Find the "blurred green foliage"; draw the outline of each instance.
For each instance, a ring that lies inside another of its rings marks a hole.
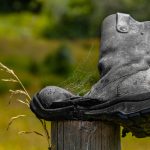
[[[7,36],[14,36],[33,37],[56,38],[76,38],[80,37],[81,38],[94,37],[99,36],[100,32],[100,26],[103,19],[107,16],[114,13],[118,12],[122,12],[131,14],[135,19],[141,21],[146,20],[150,20],[149,0],[99,0],[101,1],[95,0],[54,0],[56,1],[50,0],[9,0],[3,1],[5,0],[0,0],[0,36],[4,36],[7,31]]]
[[[0,14],[0,37],[11,38],[33,38],[40,37],[45,27],[49,21],[47,16],[41,15],[37,15],[27,12],[23,13],[19,13],[9,14],[6,15]]]
[[[6,13],[17,12],[26,11],[30,11],[34,13],[36,13],[40,12],[40,11],[42,7],[42,2],[39,0],[0,0],[0,12]]]
[[[59,41],[51,41],[35,40],[37,41],[31,40],[24,42],[24,39],[19,40],[15,38],[15,42],[11,39],[4,40],[0,39],[0,46],[1,52],[0,59],[2,63],[11,68],[20,76],[22,81],[26,88],[30,90],[33,89],[34,91],[38,90],[43,87],[49,85],[54,85],[63,86],[70,89],[74,92],[81,93],[85,93],[93,83],[92,81],[93,77],[91,76],[97,72],[97,67],[93,63],[97,64],[97,59],[89,60],[89,51],[96,58],[98,57],[97,52],[98,46],[98,42],[93,39],[89,41],[84,40],[70,41],[66,40],[65,42]],[[12,86],[5,86],[6,83],[1,82],[1,86],[0,93],[2,94],[8,92],[8,87],[13,88],[19,88],[14,85]],[[0,74],[0,78],[7,78],[5,74]],[[9,47],[2,45],[5,43],[9,43]],[[91,49],[92,43],[95,43],[95,47]],[[85,86],[84,92],[82,91],[84,86]],[[84,58],[88,55],[87,59]],[[68,79],[68,77],[72,77]]]
[[[62,13],[60,18],[59,19],[56,23],[56,26],[53,26],[55,27],[50,29],[49,25],[44,31],[42,35],[48,38],[50,38],[54,36],[57,37],[67,37],[71,38],[80,37],[86,37],[90,36],[90,19],[92,12],[94,8],[94,6],[91,0],[72,0],[70,1],[69,1],[66,10],[67,8],[67,11]]]
[[[71,53],[70,54],[70,49],[68,49],[66,45],[61,45],[63,46],[60,46],[54,54],[48,54],[44,60],[44,67],[46,67],[46,69],[48,72],[49,73],[53,73],[61,75],[69,75],[67,74],[71,73],[72,69],[72,62],[73,64],[72,58],[73,60]]]
[[[31,58],[29,68],[29,72],[34,75],[38,74],[40,70],[40,67],[37,61],[36,60],[32,60]]]
[[[5,84],[1,84],[0,89],[0,94],[4,94],[4,93],[8,92],[8,91],[10,87],[9,86]]]

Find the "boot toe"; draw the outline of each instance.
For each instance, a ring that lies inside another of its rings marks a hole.
[[[58,102],[64,101],[69,98],[74,96],[74,95],[66,90],[59,87],[53,86],[48,86],[44,88],[37,94],[37,96],[40,102],[43,106],[45,108],[49,109],[53,103],[54,102],[60,101]]]

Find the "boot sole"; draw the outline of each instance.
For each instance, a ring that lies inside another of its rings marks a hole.
[[[95,100],[94,102],[89,98],[84,98],[84,97],[80,99],[78,98],[74,98],[71,103],[71,101],[65,102],[60,102],[54,103],[54,107],[50,108],[47,109],[42,106],[39,99],[37,95],[34,96],[30,104],[30,106],[31,110],[35,113],[38,118],[44,119],[49,121],[68,120],[86,120],[90,121],[95,120],[101,120],[106,121],[113,122],[120,125],[124,127],[123,134],[124,137],[128,132],[132,132],[133,135],[139,138],[150,136],[150,93],[144,93],[142,94],[134,95],[130,96],[126,96],[119,98],[114,99],[110,101],[102,102],[100,104],[96,105],[97,104],[99,100]],[[90,106],[90,101],[92,101],[92,106]],[[57,104],[61,105],[58,109]],[[84,106],[88,104],[88,106]]]
[[[73,113],[74,107],[70,105],[71,106],[68,106],[60,108],[56,108],[48,109],[44,108],[40,102],[39,97],[38,99],[37,95],[35,95],[30,103],[30,108],[39,119],[44,119],[48,121],[64,120],[68,120],[69,118],[73,117]]]
[[[135,137],[141,138],[145,137],[150,136],[150,93],[143,93],[145,94],[141,94],[130,96],[119,98],[110,102],[103,103],[102,105],[93,106],[90,110],[84,113],[84,114],[87,118],[88,119],[89,118],[93,120],[102,120],[111,121],[115,123],[119,124],[124,127],[123,133],[122,133],[124,137],[128,132],[132,132],[132,135],[137,136]]]

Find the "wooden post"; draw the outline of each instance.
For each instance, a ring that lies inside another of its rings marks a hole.
[[[116,125],[111,123],[107,123],[99,121],[91,121],[93,122],[85,121],[53,121],[51,125],[51,149],[54,150],[120,150],[120,127]]]

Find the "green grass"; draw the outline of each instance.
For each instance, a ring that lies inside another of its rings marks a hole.
[[[35,130],[41,132],[43,132],[41,126],[33,114],[25,107],[16,102],[12,102],[12,104],[8,106],[8,101],[9,97],[1,97],[0,108],[0,150],[9,150],[13,148],[15,150],[25,150],[27,149],[32,150],[36,150],[47,149],[47,141],[43,137],[32,134],[19,135],[18,132],[23,130],[27,131],[31,131]],[[26,118],[22,119],[21,118],[17,120],[13,123],[8,131],[6,131],[6,128],[11,117],[15,116],[22,113],[28,115]]]
[[[19,37],[26,38],[39,37],[41,34],[46,25],[49,21],[49,18],[44,15],[34,15],[30,13],[11,13],[13,14],[5,15],[0,15],[0,37],[5,37],[18,38],[16,37],[21,38]]]
[[[0,61],[10,66],[16,73],[23,82],[27,88],[31,96],[40,89],[44,86],[49,85],[58,85],[62,87],[65,87],[74,92],[78,94],[82,94],[86,92],[90,88],[92,84],[98,80],[98,73],[97,66],[98,58],[99,40],[95,39],[83,40],[75,40],[71,41],[67,40],[61,41],[53,40],[47,41],[43,40],[39,40],[19,38],[11,39],[13,38],[0,38]],[[32,134],[18,135],[18,132],[23,130],[27,131],[31,131],[35,130],[43,133],[41,126],[37,120],[32,112],[28,110],[25,106],[17,102],[13,99],[11,104],[8,106],[9,96],[10,96],[7,91],[10,88],[19,88],[15,85],[8,84],[7,87],[2,87],[2,83],[0,80],[0,86],[5,89],[5,94],[3,90],[0,96],[0,150],[9,150],[13,148],[15,150],[42,150],[47,149],[47,141],[43,137]],[[34,75],[27,71],[28,65],[30,60],[34,60],[41,64],[46,55],[50,53],[54,53],[58,47],[65,43],[69,47],[73,56],[74,60],[74,70],[72,74],[68,78],[53,74],[47,74],[49,73],[41,74],[41,73]],[[150,150],[150,138],[138,139],[129,135],[122,139],[122,150],[134,150],[132,149],[141,150]],[[9,131],[6,131],[6,128],[11,117],[18,115],[19,114],[27,114],[27,117],[23,119],[19,119],[14,122],[13,123]],[[1,73],[0,78],[5,78],[3,77],[7,75]],[[50,129],[50,123],[49,126]]]

